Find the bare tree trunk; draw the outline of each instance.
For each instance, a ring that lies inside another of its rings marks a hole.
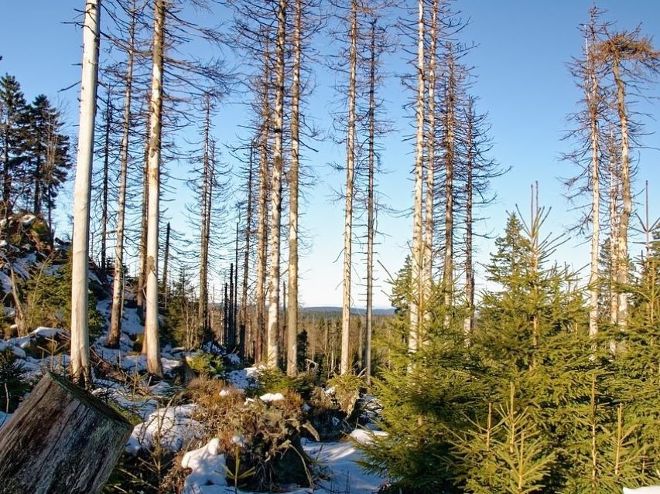
[[[210,226],[209,222],[210,218],[212,177],[211,168],[210,135],[210,99],[208,94],[205,101],[204,147],[203,165],[202,194],[200,205],[201,224],[200,243],[199,292],[198,315],[198,323],[205,339],[208,335],[208,254],[210,235]]]
[[[463,328],[466,341],[469,342],[473,330],[474,322],[474,298],[475,286],[473,260],[473,192],[475,157],[474,149],[475,143],[475,123],[474,100],[470,98],[467,105],[466,112],[466,173],[465,194],[466,198],[465,239],[465,293],[467,309],[467,313],[464,320]]]
[[[136,293],[136,298],[137,306],[144,311],[144,301],[146,281],[146,257],[148,230],[148,201],[149,191],[148,168],[150,139],[149,135],[150,129],[147,127],[145,146],[144,161],[142,183],[142,202],[141,209],[140,230],[141,234],[139,248],[138,259],[139,269]],[[142,348],[146,351],[146,347]],[[147,335],[145,334],[145,340]]]
[[[618,305],[619,305],[618,290],[616,285],[620,259],[618,254],[619,244],[617,240],[619,233],[619,222],[620,216],[619,212],[620,186],[620,167],[618,161],[618,152],[612,128],[610,129],[608,146],[609,164],[609,212],[610,228],[609,251],[610,271],[609,275],[610,321],[613,324],[617,324],[619,312]]]
[[[104,144],[102,198],[101,225],[101,273],[106,277],[107,259],[107,235],[108,231],[107,226],[109,219],[108,209],[109,179],[110,136],[112,123],[112,111],[111,92],[108,90],[106,105],[106,116],[104,135]]]
[[[357,0],[352,0],[351,4],[349,44],[349,74],[348,97],[348,114],[346,148],[346,175],[344,239],[343,282],[342,317],[341,349],[340,374],[348,374],[351,368],[350,353],[350,326],[352,247],[352,232],[355,160],[356,107],[357,66],[358,10]]]
[[[145,332],[146,340],[147,369],[150,374],[162,376],[158,327],[158,245],[159,223],[160,168],[162,117],[164,30],[167,0],[156,0],[154,18],[153,55],[153,64],[151,94],[148,169],[148,181],[149,185],[148,204],[147,241],[146,304]]]
[[[267,365],[272,368],[277,368],[279,359],[278,350],[279,305],[280,261],[280,238],[282,195],[283,151],[283,133],[284,115],[283,109],[285,86],[285,44],[287,0],[279,0],[277,12],[278,25],[276,41],[276,73],[275,112],[273,125],[274,141],[274,160],[271,181],[271,219],[269,240],[270,246],[269,252],[270,262],[268,282],[269,290],[269,298],[267,332]]]
[[[170,243],[171,229],[170,222],[168,222],[166,228],[165,245],[164,250],[163,269],[162,282],[161,280],[164,306],[166,309],[168,301],[168,294],[169,290],[168,285],[169,281],[168,277],[169,273]]]
[[[435,92],[437,79],[436,74],[437,47],[438,41],[438,18],[439,0],[433,0],[431,8],[431,20],[429,36],[428,65],[427,95],[428,103],[427,120],[428,124],[426,148],[427,152],[427,163],[425,184],[426,188],[425,195],[425,211],[423,241],[423,259],[422,263],[423,269],[421,284],[421,306],[420,315],[425,318],[429,316],[428,307],[432,284],[433,254],[433,243],[435,223],[434,218],[435,176],[436,117],[436,99]]]
[[[454,278],[454,268],[453,261],[454,251],[453,247],[454,241],[454,181],[455,163],[456,99],[456,73],[455,58],[451,44],[448,49],[448,73],[445,100],[445,119],[443,133],[443,140],[445,169],[444,194],[445,198],[444,253],[442,286],[443,290],[445,311],[444,326],[449,327],[451,310],[453,304]]]
[[[615,277],[617,286],[618,305],[617,312],[617,324],[621,330],[626,329],[628,314],[628,296],[627,291],[629,265],[628,260],[628,230],[632,207],[631,181],[629,151],[629,138],[628,117],[625,102],[625,85],[621,77],[619,62],[615,57],[612,67],[613,75],[617,90],[617,111],[620,123],[621,155],[620,177],[621,181],[622,207],[619,217],[618,229],[615,241],[617,245],[617,254],[618,260]]]
[[[588,49],[586,54],[587,62],[587,78],[589,86],[587,96],[589,116],[591,153],[591,174],[590,178],[592,193],[592,227],[589,290],[589,337],[595,337],[598,332],[598,302],[600,293],[599,280],[600,221],[600,162],[598,113],[599,109],[599,93],[598,80],[596,76],[593,56]]]
[[[297,373],[297,346],[299,298],[298,291],[298,220],[299,172],[300,150],[299,139],[301,54],[302,8],[302,0],[296,0],[293,40],[293,69],[291,93],[291,121],[290,125],[291,137],[291,160],[289,173],[289,246],[288,281],[289,288],[288,295],[287,328],[287,374],[294,377]]]
[[[366,282],[366,319],[365,324],[366,340],[364,356],[366,380],[370,384],[372,369],[372,358],[373,309],[373,282],[375,223],[375,206],[374,202],[375,174],[375,161],[376,157],[375,148],[376,79],[376,17],[371,21],[369,72],[369,101],[368,171],[367,212],[367,253]]]
[[[83,53],[77,164],[74,191],[74,223],[72,247],[71,339],[71,369],[73,380],[86,385],[91,384],[91,375],[89,354],[88,302],[89,227],[90,221],[90,205],[94,134],[94,123],[96,108],[100,20],[100,0],[87,0],[85,6],[83,37]]]
[[[124,261],[124,238],[127,185],[129,140],[130,136],[132,95],[133,71],[135,44],[136,19],[137,13],[134,1],[131,6],[130,15],[129,35],[126,72],[124,77],[125,85],[122,131],[122,137],[120,145],[120,166],[116,236],[112,304],[111,309],[110,328],[107,343],[109,347],[113,348],[118,346],[121,333],[121,322],[123,307],[124,273],[123,267]]]
[[[247,205],[247,216],[246,220],[243,259],[242,291],[241,296],[240,316],[243,339],[244,344],[242,357],[248,355],[255,356],[252,354],[253,328],[252,324],[248,324],[248,280],[252,222],[253,212],[253,189],[254,147],[252,143],[250,147],[247,190],[248,188]]]
[[[425,35],[424,14],[424,0],[418,0],[418,35],[417,58],[417,82],[415,172],[412,253],[411,275],[412,283],[410,305],[410,330],[408,342],[409,352],[416,352],[422,335],[421,318],[424,304],[422,284],[423,264],[423,236],[422,221],[424,200],[423,196],[424,176],[424,155],[423,148],[424,144],[425,80],[425,65],[424,42]]]
[[[261,112],[262,124],[259,140],[259,184],[257,230],[257,251],[255,296],[256,316],[255,343],[256,349],[255,362],[262,362],[264,358],[263,352],[266,332],[265,328],[266,284],[266,275],[268,252],[268,218],[269,214],[268,205],[270,180],[269,165],[269,141],[271,121],[270,88],[270,55],[267,42],[264,52],[264,66],[262,104]]]
[[[238,329],[238,292],[239,250],[239,226],[240,220],[236,222],[235,243],[235,253],[234,268],[233,291],[232,320],[235,343],[238,348],[240,348],[241,338]]]

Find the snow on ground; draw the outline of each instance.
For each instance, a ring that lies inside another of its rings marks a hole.
[[[233,387],[240,389],[247,389],[255,386],[258,378],[259,371],[259,367],[248,367],[243,369],[231,371],[228,375],[228,381]]]
[[[6,293],[10,293],[12,289],[12,287],[11,280],[9,276],[3,272],[0,272],[0,286],[2,287],[2,291]]]
[[[227,485],[225,477],[226,473],[225,460],[224,455],[219,454],[219,441],[216,437],[203,447],[186,453],[183,458],[181,467],[193,469],[187,477],[184,486],[184,494],[208,494],[224,492]]]
[[[265,402],[269,403],[270,402],[280,401],[284,400],[284,397],[282,393],[267,393],[260,396],[260,399]]]
[[[161,408],[149,414],[144,422],[135,427],[125,449],[129,454],[135,454],[141,449],[150,449],[159,443],[162,448],[172,452],[178,452],[193,440],[202,436],[203,428],[200,423],[191,418],[196,405],[191,404]]]
[[[660,494],[660,485],[654,486],[635,488],[636,489],[630,488],[623,488],[623,494]]]
[[[376,493],[383,482],[382,478],[362,471],[356,462],[362,459],[362,453],[358,451],[352,441],[344,441],[320,443],[309,441],[303,441],[303,448],[312,459],[318,461],[323,470],[324,477],[315,488],[292,488],[284,494],[371,494]],[[206,446],[186,453],[182,462],[183,467],[192,469],[185,482],[184,494],[227,494],[237,492],[241,494],[256,494],[241,490],[235,491],[233,487],[227,487],[226,478],[225,459],[218,451],[218,439],[213,439]],[[358,442],[371,440],[371,433],[357,429],[351,436]]]

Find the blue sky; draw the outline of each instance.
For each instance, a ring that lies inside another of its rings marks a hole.
[[[577,26],[587,20],[590,0],[533,1],[513,0],[500,1],[462,0],[455,4],[470,21],[462,39],[474,41],[477,46],[466,58],[477,76],[473,92],[479,99],[479,110],[488,112],[494,146],[491,154],[503,165],[512,167],[510,173],[493,181],[499,199],[483,213],[489,219],[477,227],[484,233],[501,233],[507,214],[519,204],[526,212],[531,182],[539,180],[541,203],[553,208],[546,229],[560,234],[576,219],[563,195],[558,177],[570,175],[572,169],[559,158],[568,145],[560,139],[570,127],[565,116],[575,110],[580,95],[566,67],[572,56],[578,55],[583,45]],[[63,105],[72,136],[77,115],[77,89],[59,92],[80,79],[81,32],[68,22],[83,5],[83,0],[33,0],[29,2],[9,2],[0,17],[0,73],[8,72],[18,77],[28,100],[42,92]],[[333,191],[342,188],[344,177],[330,168],[329,162],[343,160],[343,147],[328,142],[316,144],[320,152],[306,154],[307,163],[315,178],[306,192],[305,214],[301,226],[307,237],[308,248],[301,262],[302,303],[306,305],[339,305],[341,298],[341,236],[343,221],[342,203],[333,201]],[[394,122],[396,129],[386,140],[382,157],[387,173],[379,178],[380,191],[393,208],[404,211],[412,202],[412,142],[403,142],[403,136],[411,133],[411,123],[403,106],[410,96],[396,76],[409,69],[400,53],[387,59],[387,71],[392,74],[384,90],[388,118]],[[660,42],[660,2],[652,0],[604,1],[597,4],[608,11],[605,17],[622,29],[630,29],[642,22],[642,31]],[[392,274],[399,269],[407,252],[411,231],[410,218],[382,214],[378,221],[384,235],[380,238],[379,259]],[[642,140],[646,148],[635,152],[639,159],[638,191],[646,179],[651,183],[651,210],[653,218],[660,215],[660,201],[653,201],[660,184],[660,137],[657,120],[645,119],[648,135]],[[241,130],[235,125],[246,118],[245,109],[236,103],[246,98],[234,93],[221,105],[216,124],[216,137],[224,144],[234,143]],[[316,78],[316,90],[309,103],[310,112],[320,127],[329,127],[329,112],[335,108],[331,87],[336,76],[319,67]],[[572,237],[557,252],[556,258],[579,267],[587,263],[588,248],[580,238]],[[653,116],[660,115],[658,100],[640,102],[638,109]],[[478,261],[486,262],[493,241],[485,240],[479,243]],[[388,306],[385,293],[379,291],[374,298],[377,306]],[[387,292],[386,275],[379,268],[380,288]],[[364,298],[357,288],[354,305],[362,305]],[[656,85],[648,92],[649,96],[659,95]],[[186,229],[185,221],[180,217],[179,228]],[[356,265],[356,274],[364,271],[362,265]],[[68,208],[65,201],[61,208],[65,213]]]

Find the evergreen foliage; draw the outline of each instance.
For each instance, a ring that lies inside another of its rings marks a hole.
[[[641,263],[634,284],[627,288],[632,294],[631,320],[626,331],[606,325],[595,340],[588,336],[588,312],[576,273],[548,261],[560,239],[540,235],[547,212],[541,207],[526,224],[519,214],[510,214],[504,234],[498,238],[487,271],[494,288],[484,292],[477,307],[476,325],[468,343],[455,313],[448,328],[443,322],[446,309],[437,303],[427,324],[427,339],[416,353],[408,353],[406,341],[408,319],[405,315],[410,285],[405,266],[394,285],[392,299],[398,314],[388,329],[392,355],[390,367],[381,367],[375,393],[383,405],[381,426],[388,435],[365,447],[367,469],[386,473],[394,480],[393,492],[424,493],[428,492],[521,493],[616,493],[622,487],[657,483],[660,439],[660,390],[657,311],[658,295],[658,242],[654,243]],[[609,348],[613,338],[618,341],[616,355]]]

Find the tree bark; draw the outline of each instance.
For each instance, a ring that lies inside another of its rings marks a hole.
[[[365,328],[366,338],[364,355],[365,373],[368,384],[370,383],[372,370],[371,366],[372,362],[371,355],[372,351],[373,315],[374,248],[375,230],[375,202],[374,198],[376,157],[375,144],[376,116],[376,66],[377,62],[376,45],[376,17],[371,21],[370,46],[369,71],[369,111],[368,116],[369,120],[368,127],[368,180],[367,203],[367,255],[366,278],[366,313]]]
[[[291,160],[289,173],[289,246],[288,281],[287,342],[287,374],[294,377],[297,373],[297,344],[299,299],[298,288],[298,212],[300,145],[299,141],[300,95],[301,86],[300,79],[301,70],[302,6],[302,0],[295,0],[295,15],[293,39],[293,68],[291,94],[291,121],[290,125],[291,137]]]
[[[619,60],[615,59],[612,66],[613,75],[617,92],[617,112],[619,117],[621,146],[620,171],[622,202],[622,208],[620,213],[616,238],[618,259],[615,277],[616,281],[618,302],[617,307],[617,324],[622,331],[627,326],[628,310],[628,295],[627,291],[629,263],[628,258],[628,232],[630,217],[632,209],[631,179],[629,153],[629,137],[628,118],[625,100],[625,85],[621,77]]]
[[[587,96],[590,131],[591,163],[591,173],[590,177],[592,193],[592,226],[589,289],[589,335],[593,338],[598,334],[598,302],[600,293],[599,280],[600,227],[600,164],[599,133],[599,87],[595,71],[595,62],[588,48],[586,55],[588,89]]]
[[[159,223],[160,170],[162,115],[164,32],[167,0],[156,0],[154,17],[153,60],[150,111],[150,120],[148,166],[148,205],[146,273],[146,309],[145,326],[147,369],[150,374],[162,376],[162,367],[160,357],[160,347],[158,329],[158,245]]]
[[[348,115],[346,149],[346,177],[344,237],[343,284],[341,349],[340,374],[348,374],[351,368],[350,349],[350,319],[351,297],[352,237],[355,159],[356,107],[357,67],[358,9],[357,0],[352,0],[351,5],[349,43],[349,74],[348,97]]]
[[[76,386],[64,378],[48,372],[42,379],[5,425],[0,436],[0,492],[15,494],[77,493],[84,494],[99,492],[109,476],[131,433],[133,427],[124,417],[97,398]]]
[[[287,0],[279,0],[277,12],[278,25],[276,41],[276,73],[275,112],[273,125],[274,143],[274,160],[271,181],[271,219],[269,240],[270,246],[269,252],[270,262],[268,282],[269,294],[267,332],[267,365],[275,369],[278,365],[279,292],[280,274],[280,237],[282,198],[283,150],[283,129],[284,117],[283,113],[285,73],[285,41]]]
[[[266,301],[266,276],[268,252],[268,207],[270,178],[269,167],[269,141],[271,121],[270,88],[270,56],[267,39],[264,51],[264,71],[263,78],[261,118],[262,118],[261,131],[259,138],[259,181],[258,204],[256,280],[255,293],[256,318],[255,341],[255,362],[263,362],[264,341],[266,333],[265,327],[266,323],[265,311]]]
[[[72,248],[71,336],[71,370],[74,381],[86,384],[91,383],[91,374],[89,356],[88,301],[89,228],[90,220],[90,205],[94,136],[94,122],[96,111],[100,18],[100,0],[87,0],[85,7],[83,35],[83,57],[80,102],[80,112],[76,176],[74,188],[74,222]]]
[[[409,352],[416,352],[422,335],[421,326],[423,303],[422,277],[423,269],[423,236],[422,221],[424,200],[423,196],[424,176],[424,156],[423,147],[424,143],[425,83],[425,67],[424,40],[425,36],[424,13],[424,0],[418,0],[418,32],[417,55],[417,87],[416,112],[415,177],[413,223],[412,256],[411,272],[410,323],[408,346]]]
[[[129,142],[130,136],[133,75],[133,68],[135,52],[136,10],[135,3],[131,4],[127,61],[125,80],[124,105],[123,111],[122,134],[120,146],[120,165],[116,237],[112,303],[111,310],[110,327],[107,344],[111,348],[118,346],[121,333],[121,321],[123,310],[124,273],[123,267],[124,261],[124,239],[129,149]]]

